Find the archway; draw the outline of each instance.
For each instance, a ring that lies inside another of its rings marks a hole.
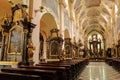
[[[51,29],[57,28],[57,25],[54,16],[49,13],[45,13],[42,17],[40,21],[40,32],[42,36],[39,37],[43,37],[43,51],[42,54],[39,55],[40,56],[40,58],[47,58],[47,43],[46,43],[47,38],[49,38],[50,37],[50,31]],[[39,47],[42,48],[42,47]],[[42,50],[42,49],[39,49]],[[40,53],[41,51],[39,52]],[[40,46],[41,46],[41,45]]]

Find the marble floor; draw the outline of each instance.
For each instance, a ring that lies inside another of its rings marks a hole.
[[[107,65],[105,62],[90,62],[88,66],[86,66],[86,67],[81,74],[78,79],[79,80],[120,80],[120,73],[113,69],[112,66]]]

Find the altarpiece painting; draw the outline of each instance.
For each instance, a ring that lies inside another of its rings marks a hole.
[[[22,53],[22,45],[23,41],[22,43],[23,39],[23,30],[21,26],[17,25],[15,25],[10,31],[9,39],[9,43],[8,47],[9,49],[8,48],[8,53],[12,53],[10,54],[14,53],[12,54],[17,53]]]

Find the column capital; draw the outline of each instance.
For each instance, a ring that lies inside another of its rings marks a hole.
[[[27,34],[28,34],[28,30],[26,29],[24,29],[24,33]]]

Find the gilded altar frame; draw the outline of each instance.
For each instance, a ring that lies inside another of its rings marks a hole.
[[[23,35],[23,30],[22,26],[15,24],[17,25],[15,25],[11,28],[9,32],[9,36],[8,45],[7,54],[12,54],[10,55],[14,54],[21,55],[22,53],[23,43],[23,39],[24,33]],[[17,31],[18,31],[18,32],[17,33]],[[19,31],[20,31],[20,32],[19,33]]]

